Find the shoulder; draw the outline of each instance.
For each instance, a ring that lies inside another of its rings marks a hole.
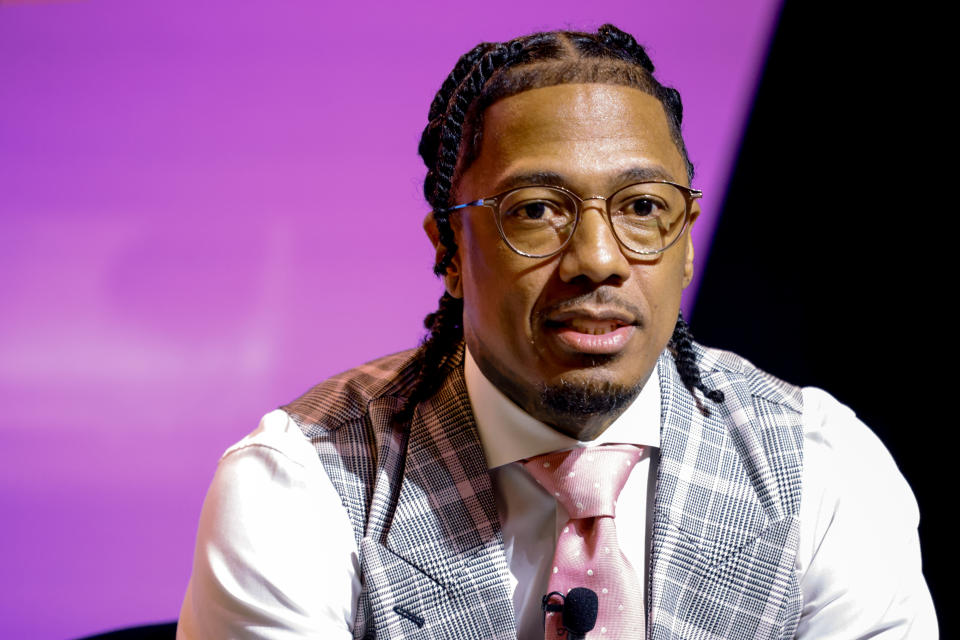
[[[310,466],[315,455],[301,431],[296,424],[284,410],[276,409],[264,415],[255,429],[226,450],[220,460],[221,467],[226,462],[234,463],[236,459],[263,458],[285,459],[289,463],[299,467]]]
[[[219,462],[201,511],[190,580],[180,613],[178,638],[249,637],[251,620],[275,631],[273,637],[349,637],[359,590],[359,563],[351,523],[311,444],[285,412],[277,409],[265,415],[255,430],[225,451]]]
[[[216,474],[207,497],[218,496],[226,503],[249,504],[249,496],[263,496],[269,493],[308,486],[320,486],[324,484],[323,471],[318,461],[316,451],[297,424],[284,410],[276,409],[264,415],[255,429],[239,441],[227,448],[218,462]]]
[[[857,496],[860,506],[874,506],[862,501],[869,495],[913,519],[917,518],[917,506],[912,493],[890,452],[876,434],[852,410],[823,389],[805,386],[802,390],[803,398],[803,425],[808,483],[831,493],[842,492]]]
[[[783,406],[792,412],[801,413],[804,400],[801,388],[780,379],[775,376],[760,369],[747,359],[729,351],[707,347],[694,342],[694,348],[698,356],[698,362],[704,381],[708,387],[721,388],[737,383],[752,397]]]
[[[919,510],[911,489],[883,442],[850,409],[821,388],[803,388],[804,465],[803,486],[796,566],[804,598],[804,610],[798,629],[798,637],[825,637],[842,628],[848,637],[872,637],[882,631],[901,637],[936,637],[936,616],[923,576],[918,534]]]
[[[405,399],[413,387],[418,371],[418,350],[411,349],[374,360],[332,377],[316,385],[298,398],[280,408],[298,423],[316,425],[323,430],[334,430],[344,423],[358,419],[366,413],[371,402],[384,397]]]
[[[845,498],[849,508],[874,513],[884,510],[893,511],[915,523],[919,516],[913,494],[889,451],[875,433],[857,417],[854,411],[823,390],[815,387],[806,387],[802,389],[804,405],[803,416],[805,454],[805,482],[813,495],[819,495],[824,500],[835,502]]]
[[[804,422],[806,438],[824,449],[838,452],[859,451],[873,459],[892,459],[884,446],[874,433],[859,419],[851,408],[842,403],[825,390],[815,387],[802,388],[804,403]]]

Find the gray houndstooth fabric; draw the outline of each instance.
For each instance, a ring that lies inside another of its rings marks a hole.
[[[314,444],[353,525],[360,556],[362,588],[354,632],[356,638],[514,639],[516,634],[507,565],[491,483],[464,382],[461,347],[453,371],[436,395],[419,405],[407,425],[393,421],[416,377],[414,350],[379,359],[328,380],[283,408]],[[801,391],[760,371],[736,355],[696,346],[705,383],[726,393],[723,405],[698,401],[682,384],[671,355],[665,351],[658,364],[661,388],[661,443],[648,596],[648,637],[655,640],[784,639],[793,637],[802,605],[794,563],[797,546],[802,462]]]

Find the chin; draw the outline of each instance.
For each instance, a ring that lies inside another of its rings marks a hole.
[[[584,380],[564,377],[557,383],[540,385],[538,391],[538,418],[565,433],[579,439],[592,439],[607,426],[637,397],[643,386],[643,381],[630,386],[604,379]]]
[[[562,433],[583,440],[591,440],[601,433],[636,397],[646,382],[646,376],[635,377],[630,367],[625,367],[621,355],[580,354],[572,361],[557,362],[540,360],[536,368],[526,370],[522,376],[514,372],[524,370],[517,361],[511,366],[506,361],[492,357],[488,350],[471,346],[471,353],[484,375],[513,402],[535,418],[553,427]]]

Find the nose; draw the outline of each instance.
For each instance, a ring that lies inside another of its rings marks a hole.
[[[607,220],[605,202],[598,200],[593,203],[583,202],[580,222],[562,255],[560,265],[560,276],[566,283],[583,275],[595,283],[602,283],[611,278],[626,280],[630,274],[630,264],[623,252]]]

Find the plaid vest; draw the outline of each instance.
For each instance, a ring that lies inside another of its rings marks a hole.
[[[464,382],[461,347],[453,372],[435,395],[420,404],[407,424],[393,421],[416,377],[414,350],[385,357],[330,379],[283,407],[312,441],[352,523],[360,557],[362,589],[354,631],[355,638],[515,639],[516,635],[512,597],[507,585],[508,570],[492,486]],[[664,352],[658,363],[661,388],[661,442],[648,588],[648,638],[657,640],[784,639],[794,636],[802,604],[794,562],[797,549],[802,461],[801,390],[762,372],[737,355],[696,346],[705,384],[726,394],[722,405],[699,401],[681,382],[670,352]]]

